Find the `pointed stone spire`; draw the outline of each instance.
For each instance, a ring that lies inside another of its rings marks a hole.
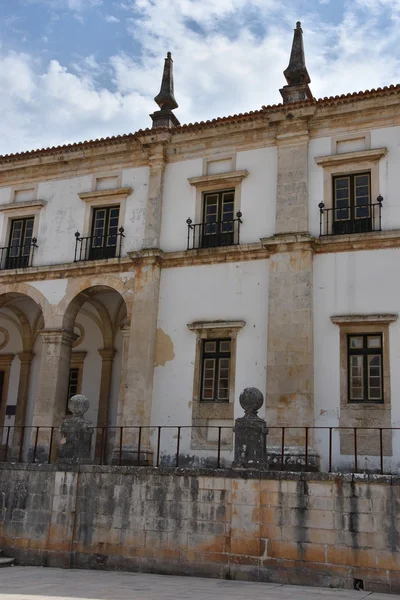
[[[178,108],[178,104],[175,99],[174,94],[173,67],[173,61],[171,56],[171,52],[168,52],[165,61],[163,74],[160,92],[154,99],[160,108],[161,109],[150,115],[153,121],[153,128],[162,126],[171,128],[180,125],[179,121],[173,113],[172,110]]]
[[[311,91],[308,84],[311,82],[306,66],[303,39],[303,31],[301,27],[301,23],[297,22],[294,32],[294,36],[289,64],[284,73],[287,83],[280,91],[284,103],[295,102],[305,100],[309,100],[313,98]]]

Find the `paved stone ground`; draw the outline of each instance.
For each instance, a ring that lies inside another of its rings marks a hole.
[[[361,600],[399,600],[400,596],[373,593],[369,592],[292,586],[287,585],[254,583],[171,576],[75,570],[68,570],[34,567],[13,567],[0,569],[0,600],[54,600],[58,599],[129,600],[272,600]]]

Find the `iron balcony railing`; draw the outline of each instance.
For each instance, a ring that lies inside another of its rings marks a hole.
[[[213,248],[240,244],[240,229],[242,213],[240,211],[236,213],[236,219],[219,221],[210,223],[202,223],[194,224],[189,217],[186,222],[188,226],[187,241],[187,249]]]
[[[400,439],[400,427],[387,427],[269,426],[266,438],[266,469],[283,470],[395,474],[400,474],[399,460],[391,451]],[[187,426],[170,425],[164,426],[93,427],[91,460],[86,461],[92,464],[109,465],[126,465],[124,454],[125,443],[129,446],[130,464],[158,467],[191,467],[200,465],[204,468],[228,468],[232,466],[235,432],[233,426]],[[33,426],[0,426],[0,462],[35,463],[55,463],[59,460],[58,450],[64,441],[59,427]],[[191,441],[200,437],[207,441],[207,450],[191,451]],[[288,462],[288,458],[293,457],[293,436],[297,439],[296,466]],[[319,466],[315,461],[315,454],[309,448],[318,443]],[[274,440],[273,446],[269,446],[270,438]],[[149,446],[152,450],[149,456]]]
[[[82,237],[78,231],[75,234],[76,241],[75,246],[75,253],[74,262],[97,260],[113,258],[121,258],[122,246],[122,240],[124,236],[124,227],[120,227],[118,233],[110,235],[97,235]]]
[[[32,265],[34,249],[38,247],[36,238],[32,238],[30,242],[25,244],[16,246],[14,245],[6,247],[0,248],[0,270],[17,269],[31,267]]]
[[[382,209],[383,197],[379,195],[376,202],[356,206],[351,208],[347,207],[343,208],[326,208],[323,202],[319,203],[320,217],[320,236],[336,235],[364,233],[382,230]]]

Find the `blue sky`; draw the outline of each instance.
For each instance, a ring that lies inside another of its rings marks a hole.
[[[151,126],[149,113],[156,109],[153,99],[159,88],[164,58],[168,50],[173,53],[175,73],[175,95],[180,106],[176,113],[182,123],[195,121],[257,109],[262,105],[280,102],[279,88],[284,85],[283,70],[287,67],[294,26],[297,20],[302,20],[308,70],[312,79],[311,88],[316,98],[398,83],[400,70],[400,0],[0,0],[0,154],[130,132]]]

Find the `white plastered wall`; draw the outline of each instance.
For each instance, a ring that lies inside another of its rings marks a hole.
[[[151,425],[191,425],[192,420],[191,409],[192,404],[196,335],[187,328],[187,324],[197,321],[232,320],[244,320],[247,325],[238,333],[237,342],[234,414],[235,418],[243,413],[238,401],[239,395],[244,388],[251,386],[259,388],[265,396],[266,386],[267,319],[268,278],[269,264],[267,260],[219,265],[179,268],[163,270],[161,278],[158,325],[172,340],[174,358],[164,365],[155,367]],[[265,416],[265,405],[260,411],[260,416]],[[174,444],[171,435],[171,450]]]
[[[340,397],[340,366],[339,327],[331,322],[332,315],[400,313],[400,280],[399,275],[400,249],[392,249],[320,255],[314,256],[314,304],[315,426],[336,427],[339,423]],[[398,367],[400,363],[400,319],[390,325],[390,363],[392,427],[400,427],[400,371]],[[400,456],[400,437],[396,434],[394,438],[393,456]],[[329,438],[326,433],[325,448]]]

